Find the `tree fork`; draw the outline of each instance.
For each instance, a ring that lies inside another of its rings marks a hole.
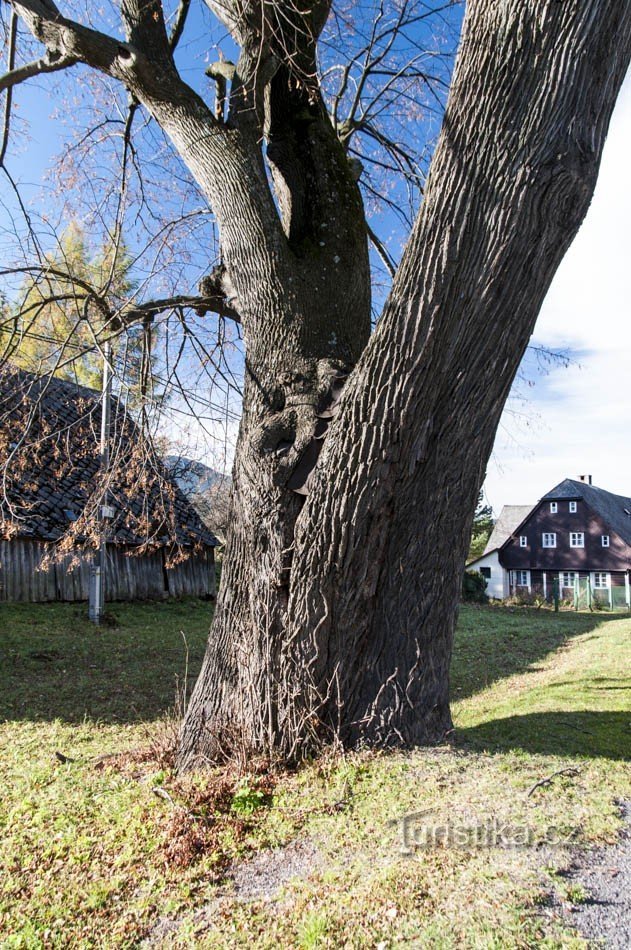
[[[628,65],[631,45],[631,8],[614,0],[563,3],[496,3],[480,0],[469,4],[451,93],[423,204],[382,319],[349,383],[318,466],[312,491],[297,524],[283,680],[292,684],[288,713],[289,747],[310,750],[315,736],[337,734],[345,744],[435,742],[449,727],[448,670],[463,567],[475,503],[502,409],[548,287],[590,204],[611,112]]]
[[[300,757],[335,737],[345,743],[407,744],[438,740],[449,729],[448,672],[462,569],[476,499],[504,402],[554,272],[579,227],[591,199],[610,115],[630,58],[631,12],[615,2],[500,4],[480,0],[469,6],[452,90],[423,205],[382,318],[348,384],[316,470],[313,488],[296,524],[287,621],[278,665],[274,664],[279,700],[275,747],[287,757]],[[195,744],[181,756],[184,767],[196,764]]]
[[[299,758],[334,737],[347,744],[424,742],[439,738],[449,726],[448,669],[461,573],[477,494],[503,405],[553,274],[582,221],[593,192],[608,123],[631,53],[631,5],[620,0],[469,0],[448,107],[421,209],[381,320],[368,341],[370,293],[365,224],[359,191],[324,110],[313,71],[315,44],[331,4],[324,0],[293,7],[287,19],[284,4],[207,0],[242,48],[231,85],[229,117],[223,123],[177,73],[160,3],[120,0],[127,40],[111,37],[64,17],[53,0],[9,0],[54,64],[84,63],[122,82],[167,133],[210,203],[218,223],[226,273],[246,344],[246,390],[235,464],[233,517],[222,589],[203,668],[184,724],[179,764],[188,768],[216,754],[236,724],[240,744]],[[304,503],[287,487],[337,375],[350,373]],[[271,194],[261,144],[268,133],[277,197]],[[21,79],[13,70],[0,81],[8,88]],[[25,68],[28,75],[45,70],[40,61]]]

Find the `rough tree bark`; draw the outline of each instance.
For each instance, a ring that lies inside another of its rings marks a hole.
[[[313,488],[296,528],[283,682],[293,685],[284,712],[292,724],[286,732],[308,743],[303,724],[308,719],[323,735],[339,733],[343,742],[416,743],[439,739],[450,727],[448,671],[463,568],[477,496],[504,403],[554,273],[580,225],[591,201],[612,108],[630,61],[631,7],[622,2],[469,3],[449,101],[423,204],[381,321],[348,385],[321,459]]]
[[[584,217],[592,195],[611,110],[628,63],[631,19],[623,3],[507,3],[470,3],[451,94],[422,209],[381,321],[348,383],[294,533],[288,607],[282,643],[276,645],[266,685],[276,717],[268,736],[249,719],[244,734],[259,747],[266,741],[290,757],[337,737],[344,743],[413,743],[439,740],[450,728],[448,673],[462,572],[477,495],[505,400],[553,274]],[[181,762],[188,766],[210,751],[225,710],[242,715],[226,702],[225,683],[215,661],[212,640],[185,724]],[[248,682],[246,671],[241,682],[231,682],[228,691],[239,698]],[[246,646],[239,669],[249,670]],[[236,643],[248,643],[233,627]],[[264,618],[257,635],[265,641]]]
[[[128,38],[123,43],[64,18],[51,0],[11,0],[13,7],[47,50],[47,70],[84,62],[122,81],[165,130],[208,198],[219,224],[223,257],[222,286],[244,327],[247,381],[235,463],[232,514],[221,590],[205,659],[182,729],[180,765],[187,769],[215,757],[237,737],[241,746],[298,757],[335,738],[346,744],[435,742],[449,729],[448,672],[460,581],[475,504],[500,414],[550,280],[589,207],[609,120],[631,51],[631,7],[621,0],[469,0],[454,81],[425,197],[383,315],[372,338],[366,226],[357,183],[324,107],[315,76],[315,44],[330,9],[328,0],[295,5],[256,0],[206,0],[241,45],[224,121],[223,91],[213,111],[178,76],[159,0],[121,0]],[[344,383],[343,393],[305,496],[293,491]],[[262,140],[275,191],[268,186]]]

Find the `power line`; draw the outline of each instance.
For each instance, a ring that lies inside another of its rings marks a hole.
[[[79,350],[76,359],[99,351],[97,346],[83,347],[79,344],[60,340],[30,331],[20,331],[20,337],[46,343],[63,348]],[[236,421],[240,420],[241,416],[225,406],[221,406],[194,393],[186,393],[185,397],[188,401],[212,410]],[[181,387],[175,385],[171,379],[165,379],[152,371],[152,378],[165,387],[171,387],[182,392]],[[155,405],[161,405],[158,398],[144,396]],[[186,411],[171,406],[170,410],[187,415]]]

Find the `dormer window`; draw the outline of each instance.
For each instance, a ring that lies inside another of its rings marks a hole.
[[[610,545],[610,539],[608,535],[605,535],[601,536],[601,544],[603,548],[608,548]]]
[[[527,536],[520,536],[519,541],[519,546],[523,548],[527,547]]]
[[[577,502],[575,501],[570,501],[569,504],[569,512],[572,513],[576,513],[577,511]]]
[[[558,503],[556,502],[550,502],[550,513],[556,514],[558,510]]]

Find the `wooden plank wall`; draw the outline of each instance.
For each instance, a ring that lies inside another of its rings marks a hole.
[[[181,563],[167,569],[167,576],[170,596],[185,596],[189,595],[208,596],[215,596],[216,592],[214,561],[214,551],[210,549],[200,554],[193,556]]]
[[[165,593],[161,552],[149,554],[138,557],[126,555],[124,550],[108,545],[105,583],[106,599],[121,600],[134,600],[157,599],[164,597]]]
[[[89,581],[92,555],[79,556],[78,562],[70,555],[42,570],[41,563],[50,545],[22,538],[8,541],[0,540],[0,602],[87,601],[89,591]],[[110,545],[107,552],[106,577],[106,599],[126,601],[186,596],[206,596],[215,594],[214,554],[211,549],[165,571],[163,551],[136,557],[127,555],[124,549]]]

